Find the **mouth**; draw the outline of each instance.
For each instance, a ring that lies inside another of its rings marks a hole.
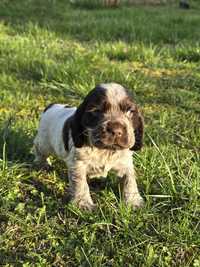
[[[103,131],[100,129],[97,130],[99,131],[91,131],[90,138],[92,144],[97,147],[101,149],[117,150],[121,150],[130,148],[130,145],[129,140],[127,135],[124,135],[120,138],[107,134]]]
[[[118,143],[109,144],[105,144],[103,141],[99,140],[95,142],[94,141],[94,145],[99,148],[105,149],[116,150],[121,150],[129,147],[127,146],[118,144]]]

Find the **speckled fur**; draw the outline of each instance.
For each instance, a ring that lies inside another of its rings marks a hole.
[[[72,201],[76,203],[81,208],[92,210],[94,206],[90,193],[87,178],[102,176],[106,177],[110,170],[114,170],[124,181],[123,193],[125,202],[135,207],[138,207],[142,205],[143,201],[138,191],[133,163],[132,160],[132,151],[128,148],[116,150],[99,148],[94,146],[92,140],[89,140],[89,142],[81,147],[76,147],[73,140],[71,129],[66,133],[68,142],[67,149],[63,139],[63,128],[67,121],[73,117],[77,109],[75,108],[68,108],[64,105],[59,104],[55,104],[51,106],[42,114],[38,131],[34,141],[35,153],[35,162],[45,164],[49,155],[55,155],[62,159],[67,164],[70,189],[70,193],[72,197]],[[121,116],[123,121],[128,125],[128,134],[130,137],[130,147],[134,145],[135,141],[134,131],[130,123],[118,108],[118,102],[126,96],[126,93],[123,87],[117,84],[111,83],[113,84],[102,84],[101,86],[106,89],[106,94],[111,105],[110,117],[114,117]],[[90,133],[87,138],[91,139]]]

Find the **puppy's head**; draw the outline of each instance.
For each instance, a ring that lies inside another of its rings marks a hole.
[[[134,150],[138,150],[142,147],[143,129],[143,120],[141,114],[140,114],[136,105],[125,88],[118,84],[114,83],[110,83],[106,84],[101,84],[95,87],[85,98],[82,104],[78,108],[71,123],[72,135],[73,140],[76,147],[81,147],[85,144],[87,144],[101,148],[114,149],[121,149],[128,148]]]

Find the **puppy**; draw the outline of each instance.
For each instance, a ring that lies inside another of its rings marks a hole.
[[[77,204],[80,208],[92,210],[94,206],[90,193],[87,178],[91,177],[106,176],[110,170],[114,170],[123,181],[123,195],[125,203],[134,207],[139,207],[143,204],[143,200],[138,191],[132,157],[133,151],[141,149],[143,136],[143,119],[136,105],[127,90],[119,84],[113,83],[97,85],[85,98],[78,108],[74,107],[70,107],[60,104],[52,104],[47,107],[42,114],[39,127],[38,132],[34,140],[35,162],[41,164],[45,164],[49,155],[55,155],[62,159],[67,165],[68,169],[69,187],[72,201]]]

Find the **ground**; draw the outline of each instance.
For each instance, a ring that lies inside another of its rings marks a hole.
[[[200,6],[199,1],[191,1],[191,10],[180,10],[177,4],[152,7],[144,6],[123,6],[113,9],[107,9],[71,4],[66,0],[1,0],[0,5],[0,128],[1,135],[0,144],[0,264],[7,266],[141,266],[200,266],[200,233],[200,113]],[[93,213],[82,211],[67,202],[67,191],[68,183],[66,166],[57,159],[52,159],[53,171],[35,170],[33,166],[32,142],[37,129],[40,114],[46,105],[52,102],[59,102],[77,106],[89,90],[99,83],[111,81],[120,83],[132,91],[135,99],[141,108],[145,121],[145,131],[144,146],[141,152],[135,153],[133,159],[137,172],[139,189],[145,200],[145,206],[141,209],[133,211],[123,205],[116,177],[112,174],[105,180],[94,180],[91,185],[92,197],[98,205]]]

